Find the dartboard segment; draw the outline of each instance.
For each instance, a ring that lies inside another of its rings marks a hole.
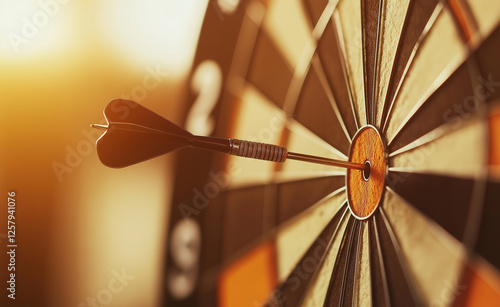
[[[389,189],[385,196],[382,206],[389,222],[392,226],[393,230],[401,248],[401,252],[408,265],[409,271],[418,286],[426,305],[441,303],[449,303],[453,298],[446,298],[443,302],[442,293],[446,291],[452,291],[459,286],[462,271],[467,261],[466,249],[454,238],[428,218],[415,209]]]
[[[232,137],[265,143],[274,144],[279,144],[282,133],[285,126],[285,114],[271,101],[256,88],[249,83],[246,83],[241,93],[240,97],[231,101],[232,107],[237,111],[237,115],[233,117]],[[235,156],[227,156],[226,160],[228,165],[227,170],[230,180],[227,188],[233,188],[245,186],[258,185],[271,182],[273,177],[274,167],[273,163],[262,163],[262,161],[251,159],[245,159]]]
[[[483,38],[489,36],[492,30],[498,26],[500,13],[500,4],[498,1],[480,0],[464,0],[464,5],[468,8],[471,15],[472,15],[473,21],[477,28],[478,33],[476,34]]]
[[[407,71],[413,60],[420,44],[423,40],[432,26],[437,16],[442,9],[442,5],[436,0],[423,0],[421,1],[410,1],[406,14],[402,31],[397,47],[396,52],[390,73],[390,77],[387,87],[387,92],[383,101],[383,110],[380,119],[380,129],[384,130],[387,123],[387,117],[391,110],[396,96],[399,91],[402,82],[405,78]],[[385,52],[385,47],[382,52]]]
[[[491,181],[487,183],[484,199],[483,209],[478,231],[477,239],[474,250],[491,264],[498,270],[500,270],[500,247],[496,244],[491,244],[491,238],[497,236],[500,230],[499,222],[500,214],[500,207],[497,202],[500,198],[500,181],[497,177],[495,181]]]
[[[354,293],[354,299],[353,306],[366,306],[373,305],[372,294],[372,285],[373,282],[370,270],[370,246],[369,227],[368,223],[361,223],[360,245],[358,248],[358,253],[356,256],[356,262],[358,263],[355,274],[354,287],[353,291]]]
[[[470,63],[464,63],[424,102],[413,111],[402,123],[394,138],[389,141],[389,152],[397,150],[427,133],[439,127],[448,123],[453,127],[456,128],[463,124],[467,118],[471,117],[480,107],[482,103],[481,98],[474,95],[473,81],[470,74]]]
[[[277,223],[280,224],[293,217],[319,201],[327,195],[343,187],[345,180],[343,176],[335,176],[331,177],[323,177],[299,181],[283,183],[278,184],[277,205]],[[308,190],[308,193],[303,193],[302,188],[307,186]]]
[[[348,209],[344,204],[345,210],[343,210],[341,220],[338,229],[336,229],[335,234],[331,239],[331,244],[328,249],[325,260],[321,266],[315,278],[312,279],[303,299],[302,306],[319,306],[323,305],[325,300],[327,297],[327,292],[332,273],[336,264],[336,260],[341,249],[344,235],[347,229],[348,222],[351,216]]]
[[[401,125],[405,123],[405,119],[411,117],[426,100],[452,73],[466,59],[467,53],[467,49],[463,42],[462,37],[455,25],[455,20],[449,10],[443,8],[437,17],[435,22],[421,44],[415,58],[411,64],[390,112],[388,121],[385,132],[389,143],[398,132]]]
[[[293,74],[293,70],[276,45],[266,32],[261,29],[258,34],[249,66],[248,74],[246,80],[254,85],[274,103],[279,107],[282,108],[285,100],[289,85],[292,79]]]
[[[285,133],[287,136],[287,147],[290,151],[303,153],[340,160],[347,160],[348,157],[336,150],[329,144],[313,133],[297,121],[292,119],[288,119],[286,125]],[[288,160],[282,164],[279,171],[275,173],[273,180],[277,182],[315,178],[327,176],[344,176],[346,172],[345,169],[319,164],[312,164],[294,160]]]
[[[380,0],[366,0],[361,2],[362,28],[363,58],[364,62],[363,68],[365,95],[365,108],[368,118],[367,123],[373,125],[374,123],[375,103],[376,95],[379,76],[380,47],[384,29],[382,28],[383,24],[382,20],[384,12],[384,2]]]
[[[374,219],[370,219],[367,223],[369,239],[369,252],[370,275],[373,285],[371,288],[371,300],[374,305],[381,306],[390,306],[389,286],[388,286],[386,270],[383,258],[379,236],[377,228],[376,229]]]
[[[269,35],[272,40],[276,45],[288,63],[290,67],[297,67],[297,66],[306,46],[313,40],[312,33],[312,29],[303,10],[300,0],[274,0],[268,2],[267,10],[262,27]]]
[[[440,135],[435,136],[430,133],[409,144],[421,142],[411,147],[407,150],[401,151],[390,155],[391,159],[390,171],[399,171],[446,175],[451,177],[472,178],[479,178],[484,173],[484,167],[486,163],[487,151],[484,145],[487,128],[484,122],[475,117],[462,124],[459,128],[453,129],[453,124],[440,129],[447,131]],[[454,148],[453,152],[449,152],[449,148]],[[472,148],[476,150],[469,150]]]
[[[402,172],[390,171],[387,180],[389,185],[396,193],[421,212],[441,226],[457,239],[461,241],[465,234],[466,226],[474,188],[475,180],[438,175]],[[450,209],[442,204],[453,204],[453,208],[450,213]],[[449,217],[452,212],[453,219]]]
[[[352,306],[354,299],[354,276],[357,264],[356,259],[357,252],[359,246],[362,222],[354,218],[350,218],[348,222],[346,230],[343,237],[342,246],[336,260],[335,267],[332,274],[328,288],[328,290],[324,304],[324,306]]]
[[[340,226],[342,216],[345,214],[345,196],[337,194],[321,204],[316,208],[301,219],[286,225],[277,233],[278,266],[279,280],[281,284],[278,289],[281,298],[287,298],[281,302],[270,302],[273,304],[287,306],[295,306],[301,302],[305,297],[307,290],[321,268],[335,236]]]
[[[339,42],[334,23],[331,19],[325,29],[323,36],[319,39],[317,49],[320,65],[315,65],[315,69],[320,70],[319,66],[321,66],[321,75],[325,75],[327,79],[336,105],[338,109],[343,122],[347,129],[351,138],[352,138],[358,129],[357,118],[351,91],[348,85],[349,83],[346,71],[346,64],[341,53]]]
[[[367,114],[365,110],[363,63],[362,27],[361,18],[361,9],[359,1],[339,1],[337,8],[334,13],[332,18],[334,22],[339,41],[339,46],[344,60],[346,64],[346,73],[349,77],[348,81],[352,96],[359,126],[363,126],[367,124]]]
[[[498,61],[498,52],[500,49],[500,8],[498,11],[498,22],[497,26],[478,48],[474,53],[474,58],[476,59],[481,75],[477,81],[483,86],[483,90],[477,94],[482,96],[488,104],[496,103],[500,98],[500,61]]]
[[[414,3],[417,5],[425,1],[382,1],[382,15],[380,27],[379,43],[377,76],[374,81],[376,86],[374,101],[374,120],[373,125],[379,128],[381,127],[381,121],[386,97],[391,76],[391,71],[395,64],[396,56],[398,49],[398,45],[403,44],[404,37],[402,36],[403,32],[403,27],[407,18],[411,12],[409,12],[409,7]]]
[[[342,127],[322,86],[318,76],[314,67],[311,67],[306,77],[301,93],[299,97],[295,114],[296,119],[314,133],[319,136],[345,155],[347,155],[349,148],[349,140],[346,135],[337,133],[343,131]]]
[[[382,208],[376,212],[373,218],[373,224],[375,233],[378,237],[378,242],[381,253],[377,256],[381,256],[384,266],[388,292],[391,304],[397,306],[419,306],[423,304],[421,294],[409,270],[405,259],[401,252],[400,244],[395,236],[391,226]]]
[[[329,1],[327,0],[302,0],[302,3],[306,12],[310,22],[313,28],[317,23],[327,5]]]
[[[223,259],[227,259],[234,258],[236,254],[244,249],[249,250],[249,246],[258,242],[265,233],[264,224],[264,214],[265,210],[264,206],[271,205],[266,198],[266,186],[258,186],[232,190],[226,192],[224,214],[223,218],[222,255]]]

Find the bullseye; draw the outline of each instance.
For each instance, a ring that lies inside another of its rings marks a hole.
[[[384,144],[380,135],[376,128],[370,125],[368,125],[359,129],[353,139],[349,152],[349,161],[355,163],[360,163],[365,165],[365,169],[361,171],[354,169],[348,169],[346,179],[348,204],[351,212],[355,217],[361,220],[368,218],[375,212],[378,207],[383,195],[385,185],[386,167],[386,157]]]

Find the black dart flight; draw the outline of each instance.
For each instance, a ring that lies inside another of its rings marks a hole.
[[[103,111],[108,125],[93,124],[92,127],[105,130],[104,134],[97,140],[97,150],[99,158],[104,165],[114,168],[120,168],[132,165],[167,153],[174,150],[188,147],[216,151],[238,156],[277,162],[283,162],[287,159],[293,159],[308,162],[363,170],[367,167],[362,164],[290,152],[283,146],[274,145],[235,139],[231,139],[194,135],[148,109],[132,101],[123,99],[115,99],[110,102]]]

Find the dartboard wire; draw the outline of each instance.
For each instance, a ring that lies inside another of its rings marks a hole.
[[[463,65],[465,64],[470,71],[472,76],[480,76],[474,56],[475,48],[479,48],[480,45],[474,45],[474,49],[470,48],[467,50],[465,60],[462,55],[457,55],[445,68],[413,107],[398,128],[390,140],[388,140],[388,148],[392,142],[413,117],[434,93],[437,90]],[[434,140],[451,131],[459,128],[449,128],[455,126],[453,125],[444,124],[436,128],[424,135],[418,138],[401,148],[390,153],[389,156],[393,156],[412,149]],[[475,86],[482,86],[478,81],[473,78],[471,78]],[[469,119],[464,119],[460,127],[469,122]],[[485,104],[480,97],[474,97],[482,104]]]
[[[339,262],[345,257],[345,261],[342,273],[344,274],[347,267],[348,259],[348,255],[343,255],[344,250],[348,251],[350,248],[353,235],[354,225],[356,219],[350,214],[347,222],[338,251],[330,278],[327,292],[324,301],[323,306],[329,306],[327,305],[331,298],[334,290],[335,276],[337,270],[342,269]],[[342,275],[342,281],[340,289],[339,299],[343,298],[343,289],[344,275]],[[342,306],[341,301],[337,305]]]
[[[319,56],[315,54],[312,59],[312,64],[315,71],[319,79],[323,89],[337,118],[347,139],[348,139],[349,143],[352,143],[352,138],[349,134],[343,118],[339,111],[337,103],[333,95],[333,93],[326,76]]]
[[[317,208],[334,197],[347,189],[344,185],[336,190],[330,193],[312,205],[306,209],[285,221],[278,225],[275,226],[276,230],[279,230],[288,226],[303,218],[305,216],[309,214]],[[340,209],[342,206],[341,204]]]
[[[392,243],[393,248],[396,253],[398,260],[409,288],[412,295],[413,301],[417,303],[417,305],[422,306],[424,301],[421,292],[410,271],[403,255],[403,253],[399,244],[396,236],[389,221],[388,220],[384,211],[383,207],[379,208],[381,215],[382,219],[387,230]]]
[[[452,132],[463,128],[473,123],[478,122],[483,119],[481,114],[475,113],[476,114],[471,114],[471,116],[467,118],[463,118],[460,126],[456,127],[456,123],[452,122],[446,123],[435,128],[429,132],[419,137],[402,147],[398,149],[388,153],[388,157],[392,158],[396,156],[418,148],[427,144],[431,144],[433,142],[438,140],[443,137]]]
[[[347,86],[347,90],[350,104],[355,123],[357,131],[360,127],[359,123],[358,116],[354,103],[354,102],[349,74],[347,72],[346,52],[344,39],[343,36],[343,32],[342,27],[340,23],[340,19],[336,10],[331,17],[332,21],[332,25],[335,35],[336,44],[339,52],[342,70],[344,79]]]
[[[389,152],[388,157],[391,158],[398,155],[412,150],[433,142],[439,139],[449,133],[457,129],[459,129],[462,127],[456,128],[454,123],[448,123],[443,125],[442,125],[421,136],[404,146],[396,150]],[[471,122],[472,122],[478,119],[474,117],[466,118],[461,126],[467,126]]]
[[[380,118],[380,123],[377,122],[377,117],[375,117],[375,123],[378,128],[382,131],[384,118],[384,114],[388,98],[387,96],[389,89],[389,85],[394,82],[395,64],[399,54],[402,47],[403,39],[402,41],[402,36],[409,20],[412,9],[414,2],[410,1],[406,11],[402,29],[401,30],[395,55],[392,62],[392,66],[390,70],[389,80],[388,84],[385,88],[385,97],[382,103]],[[381,94],[380,97],[384,97]]]
[[[283,105],[283,111],[290,117],[294,116],[299,96],[301,91],[307,74],[310,68],[311,60],[317,48],[317,41],[322,35],[328,23],[329,19],[335,8],[337,6],[338,0],[336,1],[329,1],[322,13],[312,32],[312,40],[308,41],[303,51],[295,68],[290,85],[286,94]]]
[[[373,83],[372,90],[371,113],[371,121],[372,125],[376,124],[375,104],[378,99],[376,99],[376,95],[378,92],[378,82],[377,82],[380,72],[380,56],[379,52],[381,43],[381,33],[382,35],[381,25],[382,15],[386,13],[383,10],[384,4],[385,4],[383,0],[379,0],[379,8],[377,30],[377,37],[375,57]]]
[[[455,249],[450,247],[451,242],[458,244],[463,247],[463,245],[457,238],[452,235],[438,223],[414,206],[408,201],[401,196],[394,190],[388,186],[386,186],[386,193],[390,193],[393,197],[397,199],[398,206],[407,207],[403,210],[411,210],[410,212],[418,218],[424,220],[426,224],[426,228],[428,231],[428,235],[432,237],[437,242],[445,249],[450,253],[455,253],[458,251]],[[387,215],[391,216],[390,214]]]
[[[394,94],[389,105],[387,113],[385,114],[385,118],[381,118],[382,125],[381,126],[381,130],[382,134],[385,134],[390,116],[392,112],[394,104],[396,100],[399,96],[401,88],[406,79],[407,74],[416,56],[420,49],[421,44],[423,43],[426,38],[428,33],[443,10],[443,4],[439,1],[435,8],[414,47],[406,64]],[[387,96],[386,100],[390,98]]]
[[[386,273],[381,246],[377,223],[375,218],[373,216],[369,221],[369,223],[373,223],[373,226],[377,250],[376,252],[378,257],[379,262],[378,264],[380,269],[382,280],[382,284],[384,296],[384,300],[389,307],[391,304],[391,302],[389,294],[387,278]]]
[[[222,272],[233,263],[257,247],[266,242],[276,239],[276,235],[279,231],[281,229],[299,220],[320,206],[334,197],[341,194],[346,189],[345,185],[330,193],[306,209],[285,221],[279,224],[275,224],[274,227],[267,229],[264,233],[236,251],[231,255],[221,261],[216,265],[206,270],[200,283],[203,286],[216,284],[220,274]],[[344,198],[339,201],[339,208],[333,215],[333,216],[342,210],[348,201]],[[346,212],[350,212],[347,207],[344,210],[343,218]],[[234,190],[225,190],[225,192],[232,191]],[[339,223],[340,226],[343,223]]]
[[[295,171],[279,171],[275,172],[275,176],[272,179],[270,183],[279,184],[296,182],[309,180],[321,178],[343,176],[347,175],[345,171],[328,171],[309,171],[305,172]]]
[[[325,141],[295,119],[289,117],[286,124],[286,128],[291,132],[301,136],[309,140],[323,148],[333,153],[343,159],[347,161],[348,157],[342,152],[335,147]],[[315,136],[312,137],[303,132],[307,132],[306,131]],[[289,149],[292,150],[292,148]]]
[[[349,241],[346,253],[347,253],[347,258],[345,263],[343,272],[341,289],[340,296],[340,300],[339,305],[342,306],[344,305],[343,299],[344,300],[347,283],[349,268],[352,259],[349,258],[353,245],[354,233],[359,227],[361,222],[353,217],[350,218],[353,219],[354,224],[349,235]],[[356,262],[354,265],[356,266]]]
[[[364,222],[367,234],[367,242],[366,240],[367,246],[367,260],[366,258],[368,270],[367,271],[368,276],[367,281],[368,279],[370,283],[368,291],[369,291],[369,296],[371,305],[373,306],[373,290],[372,292],[373,283],[371,273],[371,255],[370,236],[370,220]]]
[[[289,88],[286,94],[282,109],[286,116],[288,122],[297,122],[293,117],[296,111],[298,99],[308,72],[311,66],[312,59],[316,51],[317,46],[317,42],[321,37],[339,1],[329,1],[322,13],[312,32],[312,37],[313,39],[306,44],[297,64],[292,77]],[[335,153],[347,161],[347,156],[331,144],[328,144],[329,150],[330,152],[332,148]],[[349,136],[347,140],[351,140]]]
[[[253,1],[245,11],[245,15],[236,44],[234,53],[235,55],[229,70],[226,86],[228,92],[238,97],[241,93],[246,82],[246,78],[242,77],[247,75],[248,68],[250,64],[252,54],[265,13],[265,7],[259,2]]]
[[[329,239],[324,252],[318,262],[313,272],[312,273],[308,283],[302,297],[296,304],[300,306],[303,302],[312,285],[313,284],[322,268],[327,256],[330,252],[333,247],[333,243],[346,219],[350,216],[349,210],[347,206],[347,201],[344,201],[340,209],[344,208],[342,215],[339,220],[330,238]],[[292,270],[291,272],[285,280],[285,281],[289,279],[295,270]],[[298,261],[300,265],[302,259]],[[328,228],[328,225],[324,226]],[[337,214],[341,212],[339,211]]]
[[[360,21],[362,23],[361,28],[362,49],[362,58],[363,66],[362,64],[363,74],[363,88],[365,100],[364,98],[365,117],[366,121],[367,124],[371,124],[371,117],[369,113],[370,110],[369,103],[367,96],[367,88],[366,86],[368,82],[367,83],[366,60],[366,51],[365,30],[366,30],[364,26],[364,2],[363,0],[359,0],[360,2],[360,12],[361,16]]]
[[[431,85],[417,101],[405,118],[400,124],[390,139],[387,140],[387,146],[390,147],[392,143],[402,130],[415,115],[421,107],[425,104],[435,91],[439,89],[443,84],[460,66],[464,61],[467,61],[470,55],[470,51],[466,51],[469,55],[466,56],[465,60],[463,54],[459,54],[454,57],[450,62],[437,77]],[[386,128],[389,126],[387,124]]]
[[[357,248],[355,261],[354,263],[355,267],[354,270],[354,274],[352,292],[352,300],[351,305],[353,306],[357,305],[355,303],[357,297],[356,293],[357,289],[357,284],[359,279],[355,276],[359,276],[360,272],[358,271],[361,269],[360,260],[360,253],[361,255],[363,249],[361,244],[362,240],[363,231],[365,223],[365,221],[358,221],[359,224],[358,229],[358,239],[356,244]]]
[[[473,186],[473,191],[469,214],[468,214],[463,238],[462,241],[466,247],[468,252],[471,253],[476,242],[479,231],[485,200],[485,193],[488,180],[488,166],[489,154],[485,153],[484,159],[485,163]],[[476,97],[482,107],[478,108],[476,115],[482,125],[483,132],[483,140],[484,144],[489,144],[488,110],[485,106],[487,101],[482,97]],[[471,50],[472,55],[470,59],[467,61],[469,69],[472,75],[477,76],[481,75],[480,69],[474,55]],[[479,87],[485,88],[484,87],[477,78],[472,78],[473,87],[477,89]],[[481,45],[479,44],[469,45],[470,49],[477,49]]]
[[[475,177],[471,201],[469,208],[470,212],[467,216],[466,224],[464,234],[462,241],[468,252],[471,254],[479,231],[480,221],[484,203],[484,193],[487,183],[487,165],[485,165]],[[484,144],[489,143],[486,123],[487,113],[487,108],[480,107],[474,117],[469,120],[462,121],[460,127],[451,129],[445,125],[439,126],[432,131],[393,153],[388,156],[393,156],[412,149],[432,141],[453,129],[459,129],[464,126],[470,121],[477,120],[479,124],[483,124],[484,136]],[[481,45],[485,38],[480,39],[476,36],[474,40],[468,41],[464,35],[464,43],[467,49],[467,55],[463,63],[466,64],[472,76],[477,76],[481,75],[480,69],[477,64],[474,53]],[[391,141],[392,141],[421,106],[417,104],[400,126]],[[484,86],[475,78],[471,78],[473,88]],[[455,63],[451,62],[442,74],[447,75],[448,71],[453,71],[457,70],[449,67]],[[456,25],[460,32],[462,29],[458,23],[455,13],[451,12]],[[481,106],[485,105],[484,97],[475,97]],[[422,106],[428,98],[424,96],[422,99]],[[406,170],[402,168],[391,168],[393,170]],[[488,161],[487,152],[483,160]],[[448,4],[445,9],[451,10]],[[452,73],[448,73],[448,77],[452,75]],[[470,12],[466,12],[471,17]],[[435,138],[429,137],[429,134]],[[415,170],[409,170],[415,173]],[[425,142],[421,140],[423,138]]]
[[[377,27],[373,68],[372,85],[372,91],[370,99],[368,99],[368,90],[367,83],[369,82],[368,77],[368,72],[367,67],[368,62],[366,58],[366,45],[367,45],[365,32],[367,29],[362,25],[362,37],[363,69],[363,75],[365,95],[365,110],[366,122],[369,124],[374,125],[375,103],[375,97],[378,89],[377,84],[378,69],[379,67],[378,63],[379,61],[379,53],[381,30],[381,25],[383,4],[383,0],[379,0],[378,4]],[[361,2],[361,21],[364,25],[365,16],[364,1],[360,0]]]

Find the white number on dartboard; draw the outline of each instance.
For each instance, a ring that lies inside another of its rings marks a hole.
[[[191,87],[193,92],[198,93],[198,97],[191,108],[187,116],[185,128],[193,134],[209,135],[213,132],[215,125],[215,121],[211,114],[218,100],[221,91],[222,81],[222,72],[218,64],[211,60],[206,60],[198,65],[191,81]]]
[[[173,263],[170,267],[167,277],[167,283],[172,297],[178,300],[182,300],[188,297],[194,290],[196,285],[201,245],[201,230],[197,222],[193,219],[187,218],[179,221],[173,229],[170,238],[170,251]]]

